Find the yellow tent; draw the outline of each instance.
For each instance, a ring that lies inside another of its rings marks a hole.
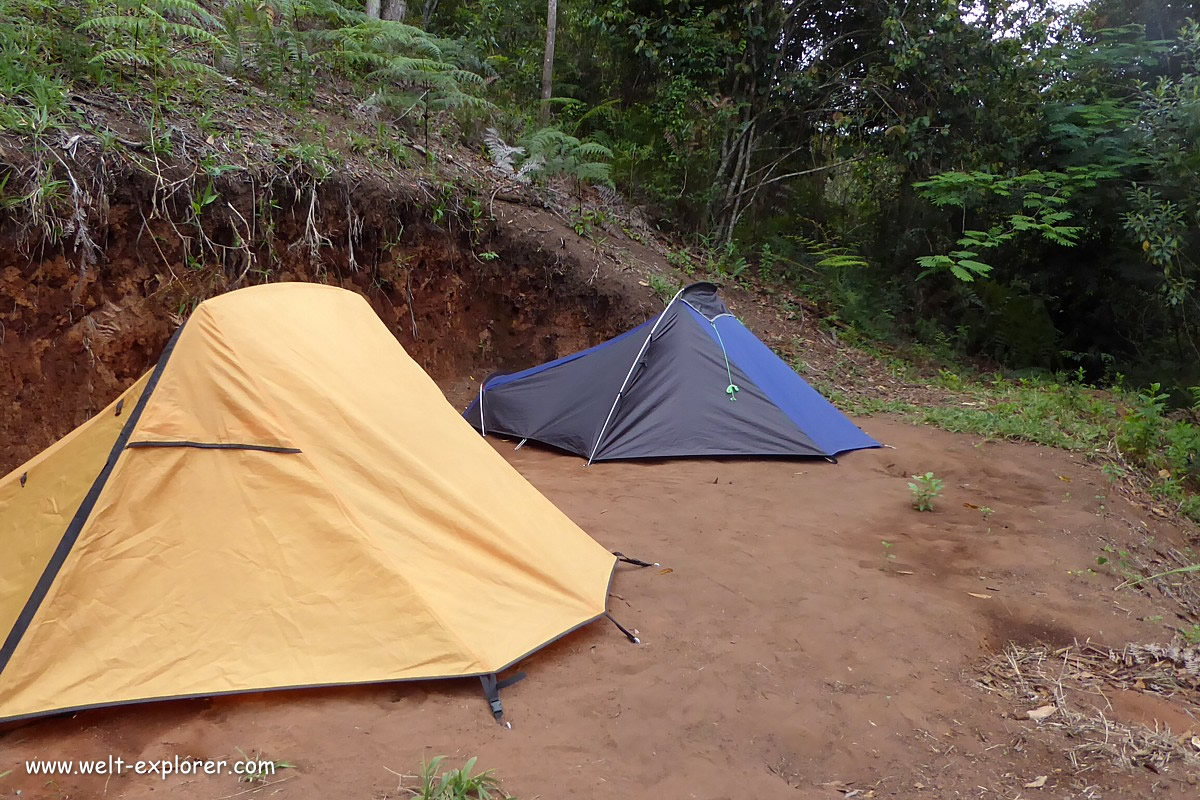
[[[495,673],[557,638],[605,614],[608,587],[616,559],[559,511],[474,433],[358,294],[318,284],[283,283],[244,289],[204,302],[176,334],[157,365],[103,412],[0,481],[0,637],[0,719],[148,700],[285,688],[478,675],[494,701]]]

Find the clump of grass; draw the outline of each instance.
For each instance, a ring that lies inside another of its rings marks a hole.
[[[957,396],[948,404],[922,408],[904,402],[856,398],[839,391],[828,392],[834,402],[852,413],[894,412],[952,432],[974,434],[988,438],[1025,441],[1084,453],[1105,453],[1104,473],[1112,483],[1135,474],[1155,498],[1187,518],[1200,523],[1200,427],[1187,418],[1187,412],[1168,408],[1168,397],[1156,383],[1139,392],[1123,390],[1099,391],[1070,376],[1010,380],[997,375],[988,380],[971,380],[942,369],[931,384],[953,391]],[[1200,387],[1196,387],[1192,417],[1200,413]]]
[[[285,769],[294,769],[296,764],[285,760],[275,760],[269,761],[262,758],[261,753],[249,755],[239,747],[237,749],[248,771],[240,775],[238,779],[241,782],[266,784],[279,771]]]
[[[938,478],[930,471],[922,475],[912,475],[912,481],[907,484],[912,494],[912,505],[918,511],[934,511],[933,501],[940,496],[945,482]]]
[[[1110,399],[1092,392],[1081,384],[1052,382],[1036,379],[1013,381],[996,378],[990,382],[976,384],[960,383],[964,398],[959,404],[924,409],[922,421],[953,432],[971,433],[991,438],[1023,440],[1073,450],[1094,449],[1111,438],[1109,425],[1119,417],[1116,404]]]
[[[441,766],[445,760],[445,756],[438,756],[427,762],[422,762],[421,779],[422,783],[415,795],[418,800],[489,800],[493,797],[502,798],[510,797],[500,790],[498,781],[490,770],[472,774],[477,760],[476,756],[469,759],[462,768],[440,773]]]
[[[650,273],[647,277],[647,284],[663,302],[667,302],[676,294],[680,287],[672,281],[656,273]]]

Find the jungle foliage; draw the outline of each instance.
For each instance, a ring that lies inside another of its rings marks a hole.
[[[825,299],[840,319],[875,337],[914,335],[1018,369],[1084,368],[1091,380],[1108,381],[1122,371],[1137,383],[1156,379],[1178,388],[1200,382],[1196,278],[1200,258],[1200,30],[1188,17],[1189,4],[1172,0],[1097,0],[1081,5],[1032,0],[828,3],[817,0],[757,0],[753,2],[616,0],[564,4],[560,12],[555,115],[560,125],[601,142],[613,152],[612,177],[622,191],[651,210],[661,227],[723,251],[730,246],[770,280],[788,280]],[[512,109],[536,104],[543,2],[441,1],[430,19],[431,30],[462,40],[495,73],[495,102]],[[822,263],[822,247],[856,256],[852,265]]]
[[[251,83],[275,101],[303,108],[323,86],[344,88],[347,114],[370,114],[396,135],[417,134],[439,118],[521,180],[563,179],[579,200],[596,183],[614,187],[664,230],[698,246],[724,277],[786,283],[823,303],[828,316],[870,338],[911,338],[1020,371],[1083,370],[1092,382],[1160,383],[1182,405],[1185,387],[1200,383],[1200,29],[1182,0],[974,0],[868,0],[852,4],[810,0],[573,0],[559,4],[550,128],[540,123],[542,58],[547,24],[545,0],[429,0],[411,4],[405,22],[371,19],[357,0],[0,0],[0,130],[39,139],[73,111],[72,94],[98,87],[176,102],[180,94],[212,98],[225,80]],[[54,181],[18,186],[16,176],[0,194],[6,207],[51,205],[64,188]]]

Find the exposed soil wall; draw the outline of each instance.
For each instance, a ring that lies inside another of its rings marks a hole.
[[[188,203],[163,197],[153,177],[132,175],[110,189],[103,207],[89,209],[88,232],[95,249],[65,236],[56,246],[28,228],[28,220],[0,219],[0,475],[15,467],[88,418],[153,364],[170,334],[201,300],[242,286],[269,281],[320,281],[361,292],[415,360],[439,380],[525,366],[586,346],[618,332],[645,312],[627,301],[628,293],[584,264],[572,237],[547,236],[547,225],[562,225],[552,216],[523,206],[492,201],[495,222],[482,213],[483,201],[468,203],[419,183],[399,186],[350,178],[284,182],[264,190],[247,177],[221,185],[226,203],[196,226]]]

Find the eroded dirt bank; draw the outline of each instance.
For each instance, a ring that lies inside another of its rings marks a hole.
[[[544,361],[608,338],[652,311],[651,298],[628,293],[621,274],[596,270],[595,257],[559,218],[515,204],[494,201],[495,222],[483,223],[476,214],[448,209],[435,225],[422,188],[328,182],[317,191],[314,203],[321,237],[312,252],[307,204],[291,196],[276,214],[276,229],[257,246],[222,250],[225,262],[198,263],[188,255],[202,249],[170,219],[149,220],[137,186],[124,187],[105,212],[102,264],[80,269],[79,254],[68,245],[46,250],[21,246],[15,233],[0,238],[0,373],[0,474],[15,467],[88,418],[153,365],[169,335],[202,299],[255,282],[295,280],[320,281],[361,292],[411,355],[436,379],[483,377],[474,373]],[[237,242],[235,231],[218,222],[208,226],[210,239]]]

